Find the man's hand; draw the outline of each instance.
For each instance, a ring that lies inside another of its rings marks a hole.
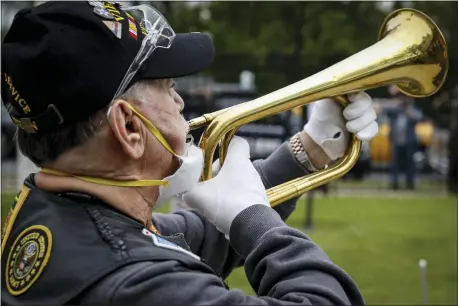
[[[228,236],[232,222],[239,213],[250,206],[258,204],[270,206],[263,183],[258,173],[250,161],[249,146],[246,140],[236,136],[234,136],[230,143],[225,161],[217,176],[212,179],[199,184],[189,192],[183,195],[183,199],[188,206],[198,211],[220,231]],[[214,170],[218,170],[216,164],[214,164]]]
[[[376,114],[372,104],[372,99],[366,92],[359,92],[357,93],[348,95],[349,105],[342,111],[341,105],[332,99],[327,99],[315,102],[313,106],[312,113],[309,122],[304,126],[304,130],[313,141],[321,147],[326,154],[331,160],[335,160],[343,156],[348,145],[349,141],[349,132],[356,134],[357,138],[363,141],[368,141],[378,134],[378,125],[376,121]]]

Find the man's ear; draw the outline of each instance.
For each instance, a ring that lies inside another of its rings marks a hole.
[[[145,149],[144,132],[142,128],[141,120],[136,116],[134,114],[128,103],[124,100],[117,100],[112,106],[108,116],[108,120],[114,135],[119,142],[124,152],[133,159],[138,159],[142,157]]]

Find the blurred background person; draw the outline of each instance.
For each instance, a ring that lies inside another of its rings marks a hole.
[[[391,157],[391,188],[395,190],[399,189],[399,174],[402,170],[405,174],[406,182],[406,188],[411,190],[415,189],[415,167],[414,154],[418,145],[418,141],[415,129],[416,124],[422,119],[422,115],[420,111],[415,108],[414,99],[403,94],[393,85],[388,88],[391,97],[396,107],[386,110],[386,114],[390,121],[390,129]]]

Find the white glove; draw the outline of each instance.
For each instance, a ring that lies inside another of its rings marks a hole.
[[[247,141],[235,135],[230,143],[225,161],[223,165],[219,170],[218,175],[210,180],[200,183],[190,191],[182,196],[188,206],[198,211],[220,231],[228,236],[232,222],[238,214],[248,207],[258,204],[270,206],[263,183],[258,173],[250,160],[249,146]],[[213,164],[215,171],[215,165],[218,161]]]
[[[304,131],[309,135],[311,139],[319,145],[331,160],[335,160],[343,156],[348,145],[349,137],[349,132],[356,134],[358,139],[364,141],[368,141],[378,134],[378,130],[377,117],[373,106],[371,97],[366,92],[359,92],[354,94],[349,94],[348,98],[351,103],[344,109],[342,114],[342,106],[337,102],[331,99],[326,99],[318,101],[313,104],[312,113],[309,121],[304,127]],[[347,122],[345,124],[344,117]]]

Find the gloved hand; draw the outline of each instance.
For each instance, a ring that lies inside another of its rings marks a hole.
[[[223,165],[219,170],[218,175],[210,180],[200,183],[190,191],[182,196],[188,206],[198,211],[220,231],[228,236],[232,222],[239,213],[250,206],[258,204],[270,206],[263,183],[258,173],[250,160],[249,147],[248,142],[240,137],[234,136],[230,143],[225,161]],[[217,170],[215,161],[213,169]]]
[[[175,197],[171,199],[171,213],[180,210],[187,210],[190,208],[189,207],[185,202],[181,195],[179,196],[175,196]],[[221,168],[220,163],[218,158],[212,165],[212,174],[214,178],[219,172]]]
[[[311,139],[319,145],[331,160],[335,160],[343,156],[348,145],[349,139],[349,132],[356,134],[358,139],[364,141],[368,141],[378,134],[378,125],[376,121],[376,114],[372,104],[372,99],[366,92],[359,92],[347,95],[350,103],[342,112],[342,105],[331,99],[326,99],[318,101],[313,104],[312,113],[309,121],[304,127],[304,131],[309,135]]]

